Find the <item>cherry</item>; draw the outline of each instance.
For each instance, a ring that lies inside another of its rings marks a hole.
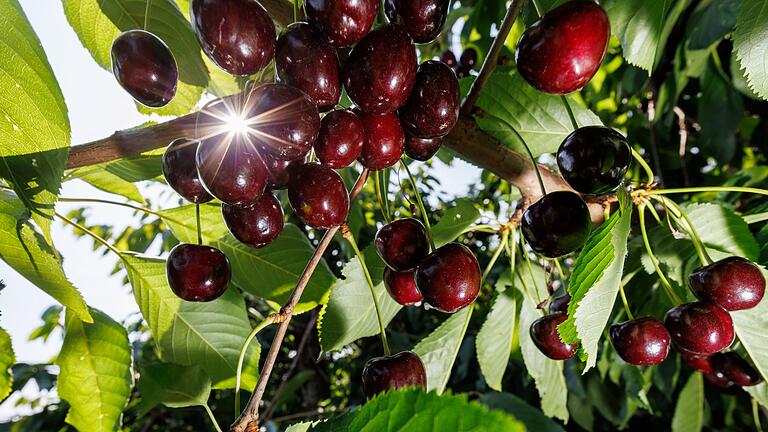
[[[297,22],[288,26],[286,32],[278,38],[276,45],[275,61],[277,78],[281,82],[297,88],[307,94],[315,103],[320,111],[326,111],[332,109],[339,101],[341,93],[341,83],[339,65],[335,48],[326,42],[316,30],[305,22]]]
[[[450,132],[458,120],[460,96],[459,83],[453,70],[441,62],[431,60],[422,64],[418,69],[414,86],[411,95],[399,112],[399,116],[404,127],[416,136],[427,138],[431,138],[443,136]]]
[[[364,167],[373,170],[380,170],[391,166],[398,162],[404,153],[405,139],[405,135],[398,118],[394,113],[380,114],[369,114],[361,113],[359,116],[362,122],[366,133],[366,137],[359,160]]]
[[[571,297],[569,294],[565,294],[565,295],[555,298],[550,302],[548,310],[550,314],[561,313],[566,313],[568,308]]]
[[[194,302],[206,302],[214,300],[222,295],[226,290],[231,277],[231,270],[229,261],[224,253],[213,247],[191,244],[179,244],[171,250],[167,261],[166,270],[167,281],[171,289],[176,295],[184,300]]]
[[[429,254],[429,241],[425,228],[421,222],[412,218],[404,218],[392,222],[379,229],[374,238],[374,243],[378,254],[387,266],[397,271],[411,271]]]
[[[282,232],[284,225],[284,215],[280,203],[272,193],[264,193],[258,200],[251,204],[243,207],[226,204],[222,204],[222,213],[225,224],[234,237],[241,242],[255,248],[261,248],[270,244]]]
[[[153,34],[142,30],[129,30],[118,36],[114,41],[111,48],[112,69],[115,77],[120,85],[137,101],[149,107],[158,108],[167,105],[174,97],[176,93],[178,80],[178,67],[170,49],[162,40]]]
[[[613,129],[600,126],[586,126],[578,129],[569,134],[562,143],[557,153],[557,164],[564,179],[577,191],[583,194],[606,194],[612,192],[618,188],[631,164],[631,151],[626,139],[623,135]]]
[[[338,169],[346,167],[353,163],[361,154],[366,138],[365,126],[358,116],[349,110],[337,110],[329,113],[322,119],[319,137],[314,146],[316,155],[322,164],[331,168]]]
[[[337,47],[343,47],[350,46],[360,41],[370,31],[379,9],[380,0],[305,0],[304,5],[306,14],[309,22],[321,31],[330,44]]]
[[[426,388],[426,370],[418,355],[410,351],[406,351],[387,357],[379,357],[368,360],[365,365],[362,374],[363,390],[366,397],[371,398],[377,394],[396,389],[407,387],[417,387]]]
[[[689,352],[685,350],[678,347],[678,351],[685,362],[689,367],[695,370],[705,373],[711,373],[713,369],[711,362],[711,355],[701,355]]]
[[[580,89],[588,83],[598,70],[605,55],[611,31],[608,16],[601,6],[592,1],[577,0],[568,2],[546,13],[522,34],[517,45],[516,62],[520,75],[534,87],[540,91],[553,94],[566,94]]]
[[[439,35],[448,15],[449,10],[450,0],[385,0],[384,5],[386,16],[391,23],[397,23],[403,26],[416,43],[428,43],[432,41]]]
[[[405,153],[414,160],[422,161],[426,161],[432,158],[440,149],[442,142],[442,138],[438,137],[434,138],[421,138],[406,132],[405,147]]]
[[[195,161],[198,145],[198,141],[185,138],[180,138],[172,142],[165,151],[162,158],[162,165],[163,173],[167,183],[181,196],[192,203],[199,204],[211,201],[213,198],[205,189],[200,179],[197,169]]]
[[[348,216],[350,202],[347,190],[341,177],[331,169],[314,162],[291,167],[288,188],[288,195],[291,206],[298,217],[307,225],[313,228],[329,228],[343,224]]]
[[[262,158],[266,166],[268,173],[268,188],[272,190],[280,190],[286,188],[289,180],[289,165],[299,163],[298,161],[291,161],[281,160],[273,157],[268,154],[262,154]]]
[[[556,191],[546,195],[530,206],[523,214],[521,227],[524,237],[533,250],[547,257],[554,258],[576,251],[585,243],[591,230],[591,217],[585,202],[576,194],[569,191]]]
[[[388,267],[386,267],[383,274],[383,279],[385,287],[392,298],[399,304],[405,306],[410,306],[422,301],[423,297],[416,286],[414,271],[409,271],[401,272],[395,271]]]
[[[479,293],[481,276],[479,264],[475,256],[466,246],[456,243],[450,243],[439,248],[427,257],[417,266],[415,275],[417,287],[428,304],[437,310],[448,313],[453,313],[472,303]]]
[[[468,71],[472,70],[476,64],[478,59],[478,55],[477,51],[473,48],[466,48],[462,53],[460,57],[459,63],[459,67],[466,69]]]
[[[670,344],[670,335],[662,323],[655,318],[645,317],[612,325],[610,329],[610,338],[615,350],[624,361],[632,365],[641,366],[658,364],[665,360],[669,352]]]
[[[252,0],[192,0],[190,4],[190,18],[198,40],[203,50],[213,62],[225,71],[233,75],[242,76],[253,75],[268,64],[274,56],[276,32],[274,24],[268,13],[258,1]]]
[[[404,104],[411,92],[416,77],[417,61],[415,48],[410,37],[399,25],[383,25],[369,33],[351,52],[344,69],[344,85],[350,98],[363,112],[380,114],[393,112]]]
[[[669,332],[672,339],[677,346],[694,354],[713,354],[722,350],[730,345],[734,339],[734,330],[732,320],[729,313],[715,304],[704,302],[681,304],[667,312],[665,320],[665,326]]]
[[[704,373],[704,377],[710,384],[724,392],[732,394],[738,391],[739,387],[732,381],[727,378],[723,373],[719,372],[712,372],[708,373]]]
[[[555,313],[540,318],[532,323],[529,331],[531,339],[540,351],[549,358],[555,360],[567,360],[574,356],[577,345],[564,343],[557,332],[557,326],[567,319],[567,314],[563,313]]]
[[[209,193],[223,202],[233,205],[246,205],[255,201],[261,196],[267,185],[269,174],[261,156],[242,133],[233,135],[218,135],[202,140],[198,146],[196,157],[196,162],[199,175],[205,187]]]
[[[739,386],[752,386],[760,383],[762,379],[758,371],[754,369],[751,365],[738,354],[734,352],[728,352],[724,353],[717,353],[711,357],[711,364],[716,373],[720,373],[730,381]]]
[[[730,257],[697,269],[689,277],[689,282],[693,292],[700,300],[713,302],[727,311],[750,309],[758,305],[764,296],[766,281],[760,269],[750,261],[740,257]]]
[[[448,66],[452,68],[456,66],[457,66],[457,60],[455,54],[450,50],[446,50],[440,54],[440,60]]]

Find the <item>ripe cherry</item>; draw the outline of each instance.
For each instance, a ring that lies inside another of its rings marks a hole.
[[[191,244],[179,244],[171,250],[167,261],[166,270],[167,280],[171,289],[176,295],[184,300],[194,302],[206,302],[214,300],[222,295],[226,290],[231,277],[231,270],[229,261],[224,253],[213,247]]]
[[[547,257],[554,258],[576,251],[586,242],[591,230],[591,217],[585,202],[576,194],[569,191],[556,191],[546,195],[530,206],[523,214],[521,227],[524,237],[533,250]]]
[[[554,298],[550,303],[548,309],[550,314],[561,313],[566,313],[568,308],[571,297],[568,293],[564,295],[559,297]]]
[[[610,35],[610,25],[608,17],[603,8],[593,1],[576,0],[568,2],[548,12],[524,32],[518,42],[516,53],[516,62],[520,75],[534,87],[540,91],[553,94],[566,94],[580,89],[587,84],[597,71],[605,55]]]
[[[267,168],[268,174],[268,182],[267,187],[272,190],[278,190],[285,189],[287,186],[289,178],[289,166],[292,164],[298,164],[302,162],[298,161],[288,161],[275,158],[268,154],[262,154],[262,158]]]
[[[197,148],[196,163],[199,175],[206,189],[209,193],[223,202],[234,205],[246,205],[253,202],[259,198],[265,190],[268,180],[268,171],[259,152],[249,143],[244,135],[236,134],[234,135],[218,135],[202,140]]]
[[[370,31],[379,9],[380,0],[305,0],[304,5],[306,14],[309,22],[321,31],[330,44],[337,47],[351,46],[361,40]]]
[[[366,138],[366,132],[362,120],[350,110],[338,110],[328,113],[322,120],[320,134],[314,146],[316,155],[322,164],[331,168],[338,169],[351,165],[361,154]]]
[[[404,153],[405,139],[405,135],[398,118],[394,113],[380,114],[369,114],[361,113],[359,116],[363,124],[366,133],[366,137],[359,160],[364,167],[373,170],[380,170],[391,166],[398,162]]]
[[[422,301],[423,297],[416,286],[414,271],[397,272],[386,266],[383,275],[383,279],[385,287],[392,298],[399,304],[405,306],[410,306]]]
[[[266,246],[279,236],[284,226],[284,215],[280,203],[272,193],[264,193],[257,201],[244,207],[222,204],[222,213],[225,224],[234,237],[241,242],[255,248],[261,248]]]
[[[711,360],[712,356],[708,355],[703,355],[692,353],[678,347],[678,351],[685,362],[689,367],[697,371],[705,373],[709,373],[713,371]]]
[[[393,112],[405,103],[412,90],[416,76],[417,62],[415,47],[410,37],[401,27],[394,25],[384,25],[372,31],[352,50],[344,68],[344,85],[350,98],[363,112],[380,114]]]
[[[447,50],[443,52],[442,52],[440,56],[440,60],[448,66],[452,68],[458,65],[457,60],[455,55],[451,50]]]
[[[450,0],[385,0],[384,5],[386,16],[391,23],[397,23],[403,26],[416,43],[428,43],[434,40],[440,33],[447,17],[449,10]]]
[[[448,313],[453,313],[472,303],[479,293],[481,276],[479,264],[475,256],[466,246],[456,243],[450,243],[439,248],[427,257],[417,266],[415,276],[418,289],[424,297],[425,302],[437,310]]]
[[[225,71],[233,75],[242,76],[253,75],[268,64],[274,57],[276,33],[274,23],[262,5],[257,0],[192,0],[190,4],[190,18],[198,40],[203,50],[213,62]]]
[[[406,271],[413,270],[429,253],[429,240],[425,229],[421,222],[412,218],[404,218],[392,222],[379,229],[375,236],[374,243],[378,254],[387,266],[397,271]]]
[[[739,386],[732,381],[727,378],[724,374],[720,372],[715,371],[708,373],[704,373],[704,379],[712,385],[721,391],[730,394],[734,394],[738,392]]]
[[[399,112],[399,116],[404,127],[410,132],[417,136],[425,138],[431,138],[443,136],[449,133],[458,120],[460,96],[459,83],[453,70],[441,62],[431,60],[420,65],[416,75],[416,80],[411,95]]]
[[[111,49],[112,68],[113,73],[119,84],[137,101],[149,107],[156,108],[165,106],[173,99],[176,93],[178,80],[178,70],[176,62],[170,49],[162,40],[153,34],[142,30],[130,30],[123,33],[114,40]]]
[[[192,203],[199,204],[211,201],[213,198],[205,189],[200,179],[195,162],[196,154],[199,142],[195,140],[181,138],[172,142],[168,147],[162,157],[162,169],[167,183],[181,196]]]
[[[562,143],[557,153],[557,164],[564,179],[577,191],[583,194],[606,194],[612,192],[618,188],[631,164],[631,151],[626,139],[623,135],[613,129],[600,126],[586,126],[578,129],[569,134]]]
[[[754,369],[751,365],[738,354],[734,352],[728,352],[724,353],[718,353],[712,356],[710,361],[715,372],[721,374],[730,381],[740,386],[752,386],[760,383],[762,379],[758,371]]]
[[[430,138],[423,138],[417,137],[407,132],[406,131],[405,148],[405,153],[412,159],[424,162],[432,158],[439,150],[442,143],[442,137]]]
[[[363,389],[364,393],[367,398],[371,398],[377,394],[400,388],[409,387],[417,387],[426,388],[426,371],[422,361],[417,354],[410,351],[406,351],[387,357],[380,357],[371,359],[365,364],[362,375]]]
[[[462,53],[460,57],[459,63],[459,67],[466,69],[468,71],[472,70],[476,64],[478,59],[478,55],[477,51],[473,48],[466,48]]]
[[[286,32],[278,38],[276,45],[275,61],[277,77],[279,81],[297,88],[307,94],[314,102],[320,111],[326,111],[332,109],[339,101],[341,93],[341,80],[338,60],[335,48],[324,40],[318,31],[305,22],[298,22],[289,25]]]
[[[532,323],[529,331],[531,339],[540,351],[546,356],[554,360],[566,360],[572,358],[578,345],[568,344],[564,343],[557,332],[557,326],[567,319],[567,314],[563,313],[557,313],[545,316],[538,319]]]
[[[693,292],[700,300],[713,302],[728,311],[750,309],[758,305],[764,296],[766,281],[760,269],[750,261],[740,257],[730,257],[695,270],[689,277],[689,282]]]
[[[645,317],[612,325],[610,329],[610,338],[615,350],[622,359],[632,365],[641,366],[658,364],[665,360],[669,352],[670,344],[670,335],[662,323],[655,318]]]
[[[681,304],[667,312],[665,320],[665,325],[674,343],[681,348],[695,354],[713,354],[727,348],[734,339],[734,331],[732,319],[729,313],[715,304],[704,302]]]
[[[307,225],[313,228],[329,228],[343,224],[347,218],[350,204],[347,190],[341,177],[333,170],[317,163],[309,163],[291,167],[288,188],[288,195],[291,206],[298,217]]]

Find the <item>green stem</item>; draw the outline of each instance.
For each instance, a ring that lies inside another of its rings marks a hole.
[[[561,99],[565,107],[571,122],[573,129],[575,130],[579,129],[579,125],[572,110],[568,101],[565,95],[561,95]]]
[[[381,187],[380,178],[380,171],[374,171],[374,179],[375,189],[380,210],[387,224],[391,222],[389,214],[388,206],[383,196]]]
[[[56,217],[69,224],[76,228],[81,230],[103,245],[108,249],[114,253],[120,258],[123,254],[116,248],[108,242],[103,238],[87,228],[81,225],[58,213],[54,213]]]
[[[526,250],[527,246],[521,229],[520,236],[521,248],[521,252],[524,258],[530,276],[533,283],[536,296],[537,304],[540,304],[542,300],[540,295],[540,291],[538,285],[533,272],[533,268],[530,257]]]
[[[481,280],[480,286],[483,286],[487,277],[498,259],[503,251],[504,251],[509,238],[509,231],[504,231],[502,234],[499,246],[492,257],[482,275]]]
[[[242,372],[245,357],[250,344],[259,332],[270,325],[275,323],[275,319],[273,315],[270,315],[255,327],[252,330],[245,340],[240,350],[236,372],[235,404],[235,418],[241,413],[240,392]]]
[[[299,13],[299,0],[294,0],[293,4],[294,8],[293,9],[294,17],[294,22],[298,21]]]
[[[97,203],[114,205],[129,208],[149,214],[162,218],[163,216],[157,212],[147,208],[126,203],[121,202],[102,199],[88,198],[79,198],[59,197],[58,201],[62,202],[83,203]]]
[[[197,235],[198,245],[203,245],[201,226],[200,204],[195,204],[196,212],[196,221]]]
[[[633,148],[631,148],[632,155],[645,172],[649,185],[655,181],[655,176],[651,168],[641,155]]]
[[[420,192],[419,192],[415,178],[410,171],[408,166],[405,162],[401,160],[401,164],[405,170],[407,174],[416,198],[419,209],[426,228],[429,241],[432,251],[436,250],[436,248],[432,234],[431,226]]]
[[[626,313],[629,320],[634,320],[634,317],[630,310],[626,294],[625,295],[624,284],[622,283],[619,284],[620,293],[624,308]]]
[[[491,234],[499,233],[500,225],[480,224],[479,225],[475,225],[468,227],[463,230],[459,236],[472,232],[481,232]]]
[[[646,191],[650,195],[684,194],[691,193],[722,192],[727,192],[750,193],[768,196],[768,190],[748,187],[724,186],[720,187],[716,186],[711,186],[709,187],[697,187],[683,188],[661,189]]]
[[[652,264],[662,284],[670,298],[675,304],[680,304],[684,302],[674,291],[671,285],[661,270],[657,259],[653,253],[652,248],[651,248],[645,222],[645,209],[647,204],[638,205],[640,226],[644,244]]]
[[[704,244],[697,232],[694,225],[686,213],[677,203],[663,196],[652,197],[662,202],[665,206],[670,207],[675,211],[671,214],[678,224],[683,227],[690,236],[692,240],[702,265],[707,265],[712,263],[713,261],[707,252]],[[678,218],[682,217],[683,221]],[[686,223],[680,223],[684,221]]]
[[[542,195],[546,195],[546,190],[543,179],[540,172],[538,164],[531,150],[526,142],[522,136],[514,127],[510,127],[510,128],[522,143],[527,152],[531,162],[534,168],[540,187]]]
[[[203,405],[203,407],[207,413],[216,431],[217,432],[222,432],[222,431],[216,420],[215,416],[210,408],[207,403]]]
[[[564,280],[565,278],[565,274],[562,268],[558,258],[554,258],[553,261],[554,262],[560,276],[561,280]]]
[[[542,9],[539,4],[537,0],[531,0],[536,12],[538,17],[541,17],[543,14]]]
[[[763,431],[762,427],[760,417],[758,401],[754,398],[751,399],[752,411],[753,421],[755,425],[756,429],[756,431]]]
[[[663,224],[661,219],[658,213],[653,205],[648,205],[647,208],[651,213],[659,225],[661,225]]]
[[[145,15],[144,19],[143,28],[146,31],[148,24],[148,20],[151,6],[152,0],[147,0],[146,6],[145,9]]]

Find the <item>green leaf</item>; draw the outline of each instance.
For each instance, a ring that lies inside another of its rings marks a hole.
[[[743,389],[753,397],[758,403],[764,407],[768,407],[768,384],[764,379],[763,382],[753,386],[744,387]]]
[[[138,383],[138,389],[141,395],[140,413],[144,414],[157,405],[162,404],[171,408],[179,408],[193,406],[205,406],[211,393],[211,381],[207,374],[197,365],[185,366],[169,363],[148,364],[142,368]]]
[[[81,295],[66,277],[63,269],[60,255],[49,244],[35,228],[29,217],[29,212],[22,203],[12,192],[0,190],[0,258],[26,279],[78,315],[81,320],[88,322],[93,322],[88,309]]]
[[[679,394],[672,421],[672,432],[699,432],[703,429],[704,413],[704,391],[703,374],[694,372],[689,379]]]
[[[713,44],[719,41],[727,34],[733,30],[735,24],[739,6],[743,0],[703,0],[695,8],[688,21],[687,27],[689,48],[695,50],[708,48]]]
[[[442,394],[446,387],[463,339],[470,321],[473,306],[471,305],[453,314],[436,329],[417,344],[412,350],[422,359],[425,366],[427,375],[427,391],[436,390],[438,394]]]
[[[556,422],[546,416],[540,411],[530,405],[522,399],[510,393],[486,393],[480,397],[479,401],[493,410],[501,410],[510,414],[524,424],[529,431],[536,432],[564,432],[564,429]]]
[[[658,60],[656,56],[658,46],[664,45],[666,38],[663,34],[665,18],[672,2],[668,0],[604,0],[602,4],[610,19],[612,32],[621,42],[625,59],[632,64],[648,71],[652,71]]]
[[[146,321],[158,346],[163,361],[184,365],[198,365],[210,376],[215,388],[234,388],[239,351],[251,329],[243,299],[234,287],[229,287],[225,294],[212,302],[198,303],[183,301],[173,293],[167,283],[164,260],[132,255],[122,255],[139,309]],[[255,385],[258,375],[259,344],[254,342],[250,347],[243,367],[242,384],[243,388],[251,388]]]
[[[744,107],[742,95],[731,85],[730,80],[713,60],[710,61],[701,78],[702,95],[699,100],[698,111],[701,124],[700,141],[707,154],[711,154],[721,163],[727,163],[733,158],[736,152],[736,134],[739,124],[744,116]]]
[[[141,181],[154,179],[163,175],[162,168],[162,156],[165,152],[165,148],[160,149],[148,152],[135,156],[125,158],[104,164],[104,169],[124,180],[133,183]]]
[[[765,343],[765,332],[768,327],[768,300],[765,298],[755,307],[751,309],[731,312],[732,317],[736,334],[739,340],[765,381],[768,376],[768,347]],[[764,276],[768,277],[768,273],[762,268]]]
[[[17,0],[0,2],[0,61],[0,113],[0,176],[8,181],[26,207],[32,211],[32,217],[41,229],[44,237],[50,242],[50,228],[70,143],[70,124],[64,99],[55,77],[40,43]]]
[[[184,17],[172,0],[62,0],[66,17],[82,43],[101,67],[111,71],[111,47],[114,39],[124,31],[143,28],[147,1],[152,1],[146,29],[161,38],[170,48],[177,62],[179,71],[179,81],[176,95],[171,103],[161,109],[153,109],[137,104],[139,111],[146,113],[156,113],[162,115],[181,115],[189,113],[198,102],[209,81],[209,74],[190,24]]]
[[[736,28],[733,34],[734,50],[743,70],[750,88],[763,99],[768,99],[768,57],[765,53],[768,49],[768,4],[763,0],[743,0],[736,21]]]
[[[101,311],[90,309],[94,322],[90,324],[84,323],[67,310],[65,337],[57,362],[60,369],[58,381],[58,392],[60,397],[68,402],[70,406],[66,422],[83,432],[100,431],[116,431],[120,426],[122,413],[128,402],[133,384],[132,367],[132,352],[126,329]]]
[[[124,180],[120,177],[98,167],[89,167],[73,171],[70,177],[72,179],[80,179],[105,192],[123,196],[131,200],[141,203],[146,203],[137,187],[132,183]]]
[[[439,222],[432,227],[432,232],[433,240],[438,248],[457,239],[463,232],[467,228],[473,224],[480,216],[479,212],[472,202],[466,199],[458,199],[455,206],[446,210]]]
[[[10,336],[5,329],[0,328],[0,401],[2,401],[11,393],[13,381],[13,374],[11,368],[15,364],[16,360],[11,341]]]
[[[501,391],[502,387],[501,382],[509,361],[514,335],[517,304],[513,290],[506,290],[497,294],[490,311],[477,336],[476,343],[476,350],[479,365],[487,383],[494,390]],[[500,279],[500,283],[509,283],[508,278],[504,281]]]

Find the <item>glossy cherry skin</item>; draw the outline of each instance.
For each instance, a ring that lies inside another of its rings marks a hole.
[[[404,128],[415,135],[424,138],[433,138],[443,136],[449,133],[456,124],[459,114],[460,93],[458,80],[452,69],[441,62],[431,60],[420,65],[416,75],[416,80],[411,95],[399,112],[399,116]]]
[[[379,9],[380,0],[306,0],[304,4],[305,12],[309,22],[320,30],[330,44],[337,47],[344,47],[353,45],[365,37],[371,29]]]
[[[428,43],[434,40],[440,33],[447,17],[449,10],[450,0],[385,0],[384,5],[386,16],[391,23],[396,23],[403,26],[416,43]]]
[[[726,377],[723,373],[714,371],[716,372],[704,373],[704,377],[706,381],[724,393],[733,394],[737,393],[740,387]]]
[[[222,213],[225,224],[234,237],[241,242],[255,248],[261,248],[266,246],[276,239],[282,231],[284,226],[284,215],[280,203],[272,193],[264,193],[258,200],[245,207],[222,204]]]
[[[400,388],[409,387],[417,387],[426,388],[426,371],[422,361],[417,354],[410,351],[406,351],[387,357],[380,357],[371,359],[365,364],[362,375],[363,389],[364,393],[367,398],[371,398],[377,394]]]
[[[712,355],[701,355],[689,352],[685,350],[678,347],[678,351],[685,362],[689,367],[697,371],[704,373],[710,373],[714,370],[711,362]]]
[[[198,40],[203,50],[213,62],[225,71],[233,75],[246,76],[255,74],[271,61],[275,52],[276,31],[273,21],[262,5],[257,0],[192,0],[190,4],[190,18]]]
[[[549,305],[548,309],[550,314],[561,313],[566,313],[568,308],[571,297],[568,293],[564,295],[553,299],[552,300]]]
[[[517,46],[516,61],[520,75],[535,88],[543,92],[553,94],[566,94],[580,89],[588,83],[598,70],[606,52],[610,35],[610,25],[608,17],[603,8],[593,1],[576,0],[568,2],[546,13],[522,34]]]
[[[171,250],[167,261],[166,270],[167,281],[171,289],[176,295],[184,300],[194,302],[206,302],[214,300],[222,295],[226,290],[231,277],[231,269],[229,261],[224,253],[213,247],[191,244],[179,244]]]
[[[713,354],[726,348],[734,341],[734,331],[732,319],[729,313],[715,304],[703,302],[681,304],[667,312],[665,320],[665,326],[669,332],[673,342],[681,348],[695,354]]]
[[[392,222],[379,229],[374,238],[374,243],[378,254],[387,266],[397,271],[411,271],[429,254],[429,241],[425,228],[421,222],[412,218],[404,218]]]
[[[410,306],[422,301],[423,297],[416,286],[414,271],[397,272],[386,266],[383,275],[384,286],[392,298],[399,304],[405,306]]]
[[[614,348],[620,357],[629,364],[637,366],[655,365],[664,361],[669,353],[670,345],[670,335],[662,323],[655,318],[645,317],[612,325],[610,329],[610,337]]]
[[[433,157],[439,150],[442,143],[442,137],[430,138],[421,138],[407,132],[406,131],[405,148],[405,154],[411,158],[422,162],[427,161]]]
[[[308,163],[302,165],[291,167],[288,188],[288,195],[291,206],[298,217],[307,225],[313,228],[329,228],[341,225],[345,222],[348,215],[350,203],[347,190],[341,177],[333,170],[318,163]]]
[[[366,138],[365,126],[360,118],[350,110],[338,110],[328,113],[322,120],[320,134],[314,146],[315,153],[322,164],[331,168],[338,169],[349,166],[361,155]]]
[[[538,319],[532,323],[529,331],[531,339],[540,351],[549,358],[555,360],[567,360],[574,356],[577,345],[567,344],[562,341],[557,331],[557,326],[567,319],[567,314],[563,313],[558,313],[545,316]]]
[[[718,305],[728,311],[750,309],[758,305],[764,296],[766,281],[760,269],[750,261],[740,257],[729,257],[698,269],[689,276],[689,282],[692,290],[696,297],[703,301],[709,301]]]
[[[556,191],[546,195],[530,206],[523,214],[521,228],[526,240],[533,250],[547,257],[554,258],[576,251],[586,242],[591,230],[591,218],[589,210],[583,200],[575,193],[568,191]]]
[[[727,379],[740,386],[752,386],[760,383],[762,379],[758,371],[753,367],[744,359],[738,354],[734,352],[728,352],[724,353],[718,353],[712,356],[710,361],[715,372],[720,373]]]
[[[287,188],[289,177],[289,167],[293,164],[300,164],[300,161],[288,161],[275,158],[267,154],[262,154],[262,158],[267,168],[268,174],[268,182],[267,187],[271,190],[279,190]]]
[[[321,111],[331,110],[339,101],[341,93],[341,74],[335,48],[326,42],[316,29],[304,22],[299,22],[289,25],[286,32],[277,39],[275,57],[276,73],[279,81],[299,89],[309,96]]]
[[[162,169],[167,183],[181,196],[192,203],[199,204],[211,201],[213,198],[205,189],[199,177],[195,160],[199,141],[181,138],[172,142],[167,148],[162,157]]]
[[[399,119],[394,113],[380,114],[369,114],[361,113],[359,116],[365,129],[366,137],[359,160],[364,167],[373,170],[380,170],[391,166],[398,162],[404,153],[405,147],[405,135]]]
[[[459,66],[464,68],[468,71],[473,69],[476,64],[478,59],[478,55],[477,51],[473,48],[467,48],[461,54],[459,62]]]
[[[114,40],[111,49],[112,69],[115,77],[120,85],[137,101],[151,108],[159,108],[168,104],[175,97],[178,81],[178,67],[171,50],[162,40],[153,34],[142,30],[130,30],[123,33]]]
[[[255,201],[261,196],[267,185],[269,173],[260,154],[247,140],[245,136],[238,134],[233,135],[223,134],[200,141],[196,156],[196,164],[201,181],[209,193],[223,202],[233,205],[246,205]]]
[[[456,66],[457,66],[458,63],[455,55],[451,50],[447,50],[443,52],[442,52],[440,56],[440,60],[448,66],[452,68]]]
[[[380,114],[393,112],[405,103],[411,93],[416,77],[417,61],[415,47],[410,37],[401,27],[394,25],[384,25],[372,31],[352,50],[344,68],[344,85],[350,98],[363,112]]]
[[[453,313],[472,303],[479,293],[481,276],[479,264],[475,256],[466,246],[456,243],[450,243],[439,248],[423,260],[416,268],[415,278],[418,289],[424,297],[425,302],[437,310],[448,313]]]
[[[605,194],[615,191],[622,182],[631,163],[631,151],[626,139],[623,135],[613,129],[600,126],[586,126],[578,129],[568,135],[562,143],[557,153],[557,164],[564,179],[577,191],[583,194]]]

